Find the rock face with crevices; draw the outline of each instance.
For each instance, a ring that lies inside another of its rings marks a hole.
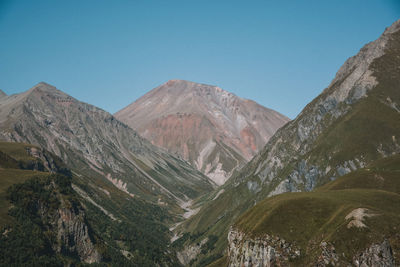
[[[275,111],[264,107],[251,100],[243,99],[218,87],[181,80],[171,80],[156,88],[115,114],[118,119],[132,127],[155,145],[162,147],[186,160],[209,177],[219,185],[223,184],[233,171],[251,159],[266,143],[277,130],[286,123],[289,119]]]
[[[85,213],[83,209],[79,208],[74,209],[62,207],[60,207],[57,211],[54,218],[52,218],[54,226],[56,225],[57,236],[58,242],[53,247],[57,253],[63,252],[76,253],[82,262],[91,263],[100,262],[101,256],[99,252],[95,248],[92,240],[89,235],[89,229],[85,222]],[[45,210],[43,213],[43,217],[49,217]]]
[[[359,255],[357,255],[353,258],[353,262],[355,266],[360,267],[392,267],[396,266],[393,255],[392,249],[389,242],[385,239],[382,243],[373,244]]]
[[[177,253],[177,257],[180,263],[185,266],[189,265],[191,261],[197,257],[201,251],[202,246],[208,241],[208,238],[204,238],[200,243],[185,247],[182,251],[178,251]]]
[[[228,236],[228,261],[230,267],[242,267],[240,266],[257,267],[287,266],[288,262],[300,257],[300,250],[294,245],[276,236],[264,235],[263,237],[251,238],[244,233],[236,229],[230,229]]]

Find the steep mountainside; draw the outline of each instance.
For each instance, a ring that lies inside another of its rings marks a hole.
[[[170,220],[168,213],[160,207],[145,202],[137,198],[133,198],[118,189],[99,180],[94,180],[79,174],[73,174],[58,157],[41,148],[27,144],[0,142],[0,266],[79,266],[83,263],[91,263],[98,262],[108,266],[152,266],[156,265],[179,266],[175,255],[169,247],[170,235],[166,225]]]
[[[213,254],[222,253],[225,247],[229,227],[239,215],[266,197],[286,192],[309,191],[316,187],[367,165],[374,160],[400,153],[400,79],[400,21],[397,21],[383,33],[379,39],[364,46],[357,55],[347,60],[338,72],[332,83],[299,114],[297,118],[278,130],[259,154],[225,185],[211,197],[209,202],[193,217],[177,230],[197,233],[197,238],[192,238],[189,243],[194,244],[211,235],[219,236]]]
[[[57,155],[74,171],[92,178],[97,178],[112,184],[122,192],[126,193],[132,197],[139,197],[171,206],[179,205],[184,207],[187,202],[196,197],[201,193],[211,190],[214,185],[209,179],[186,163],[157,148],[144,139],[138,136],[136,132],[106,112],[89,104],[83,103],[65,94],[54,87],[45,83],[40,83],[24,93],[0,98],[0,138],[4,140],[30,143],[45,148]]]
[[[288,118],[272,110],[266,108],[253,101],[241,98],[218,87],[181,80],[172,80],[154,89],[133,103],[115,114],[116,118],[130,126],[155,145],[162,147],[188,161],[218,184],[223,184],[236,168],[242,165],[253,157],[266,143],[276,130],[287,122]]]

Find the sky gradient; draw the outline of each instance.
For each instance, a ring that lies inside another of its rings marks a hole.
[[[248,98],[293,118],[330,83],[339,68],[347,58],[357,53],[363,45],[378,38],[384,29],[400,17],[400,0],[347,0],[325,1],[318,0],[298,1],[220,1],[216,0],[154,1],[106,1],[96,0],[74,1],[14,1],[0,0],[0,88],[8,94],[18,93],[27,90],[40,81],[49,83],[80,100],[95,105],[113,113],[123,108],[153,88],[171,79],[182,79],[219,86],[241,97]]]

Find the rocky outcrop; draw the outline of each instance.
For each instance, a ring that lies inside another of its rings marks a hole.
[[[48,152],[42,148],[31,146],[26,146],[26,151],[28,155],[33,157],[37,159],[37,161],[32,162],[32,167],[31,169],[35,170],[52,172],[53,173],[61,173],[67,176],[71,176],[70,170],[65,166],[57,156]]]
[[[358,267],[392,267],[396,266],[395,261],[393,255],[392,249],[388,240],[385,239],[382,243],[373,244],[368,248],[358,255],[353,258],[353,264]]]
[[[48,227],[48,231],[51,231],[55,237],[55,242],[51,243],[54,252],[77,257],[83,262],[88,263],[101,262],[101,256],[95,247],[93,240],[89,233],[89,228],[86,222],[86,218],[85,212],[80,205],[75,202],[72,202],[60,193],[58,185],[54,182],[52,182],[45,187],[53,199],[59,203],[58,208],[56,209],[47,203],[39,200],[37,204],[39,208],[38,212],[44,225]]]
[[[321,253],[314,267],[336,266],[340,266],[338,264],[339,258],[338,254],[336,252],[335,248],[332,244],[325,242],[321,242],[320,246],[321,250]]]
[[[301,254],[300,250],[295,245],[276,236],[264,235],[261,237],[251,237],[236,229],[231,229],[228,235],[228,261],[230,267],[261,267],[284,266],[297,266],[294,262],[296,259],[300,258]],[[339,266],[374,267],[392,267],[396,266],[391,247],[389,241],[385,239],[382,243],[373,244],[357,255],[354,256],[352,264],[342,257],[337,254],[335,248],[332,244],[325,242],[321,242],[320,247],[321,254],[312,266],[316,267]]]
[[[70,253],[76,253],[79,257],[81,261],[88,263],[100,262],[101,256],[95,248],[93,243],[89,235],[88,227],[85,222],[85,213],[79,209],[75,213],[75,210],[71,209],[63,208],[58,209],[57,232],[57,238],[59,242],[55,247],[55,251],[60,252],[62,251]]]
[[[326,242],[322,242],[320,246],[321,248],[321,254],[316,262],[315,267],[337,266],[344,266],[367,267],[392,267],[396,266],[395,261],[390,243],[386,238],[382,243],[373,244],[358,254],[354,256],[351,264],[342,257],[337,254],[335,248],[332,244]]]
[[[157,146],[162,147],[186,160],[219,185],[223,184],[236,168],[241,166],[253,157],[266,143],[276,130],[286,123],[289,119],[275,111],[266,108],[253,101],[241,98],[218,87],[181,80],[171,80],[156,88],[115,114],[116,117],[130,126]]]
[[[289,261],[293,260],[301,256],[301,251],[294,245],[276,236],[264,235],[261,237],[255,237],[253,238],[248,236],[244,233],[236,229],[230,229],[228,236],[228,258],[229,266],[234,267],[248,266],[249,267],[259,267],[282,266],[287,266]]]
[[[26,149],[28,155],[38,159],[42,164],[38,165],[39,161],[33,168],[33,170],[45,171],[44,170],[51,172],[55,172],[59,171],[52,157],[49,157],[48,153],[47,153],[42,149],[35,147],[27,146]]]
[[[200,243],[185,247],[182,251],[178,251],[177,253],[177,257],[179,261],[182,265],[186,266],[193,260],[197,257],[200,252],[202,247],[208,240],[208,238],[204,238]]]

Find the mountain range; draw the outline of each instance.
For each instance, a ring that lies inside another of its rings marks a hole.
[[[75,172],[107,181],[132,197],[136,195],[152,201],[174,204],[181,204],[216,186],[210,180],[185,162],[168,154],[152,145],[127,126],[116,119],[110,114],[96,107],[79,101],[58,90],[51,85],[41,82],[24,93],[8,96],[3,96],[0,100],[0,135],[3,140],[33,144],[40,146],[60,157]]]
[[[114,115],[94,106],[79,101],[43,81],[25,92],[9,96],[0,91],[0,244],[0,265],[65,266],[88,264],[116,266],[397,266],[400,261],[400,142],[400,20],[395,22],[376,40],[366,45],[340,68],[332,82],[291,121],[279,113],[261,106],[253,101],[240,98],[218,87],[181,80],[171,80],[154,89]]]

